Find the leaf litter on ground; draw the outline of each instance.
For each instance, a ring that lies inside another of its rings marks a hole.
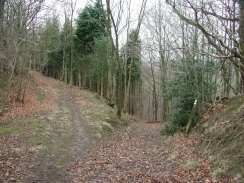
[[[133,122],[126,127],[113,132],[112,134],[103,138],[93,138],[91,143],[83,147],[88,149],[87,151],[83,150],[81,146],[77,145],[76,149],[78,153],[74,156],[70,158],[70,163],[66,165],[67,179],[55,179],[61,181],[68,180],[75,183],[82,182],[185,182],[235,182],[230,178],[224,178],[217,180],[213,180],[212,175],[214,169],[212,165],[202,154],[196,146],[200,143],[199,139],[193,136],[186,137],[180,133],[172,137],[161,136],[160,131],[164,125],[159,123],[148,123],[144,122],[138,123]],[[35,116],[36,114],[41,115],[51,111],[52,106],[57,104],[57,97],[64,96],[80,108],[81,112],[85,112],[83,116],[88,122],[95,119],[91,111],[97,104],[93,101],[87,99],[77,87],[70,87],[65,85],[61,82],[50,78],[44,77],[40,73],[35,73],[33,80],[36,85],[28,85],[27,92],[27,97],[24,104],[14,103],[6,114],[0,117],[1,128],[6,128],[5,122],[14,118]],[[30,173],[30,169],[34,166],[36,159],[32,157],[42,149],[36,148],[30,148],[26,146],[24,141],[33,134],[37,133],[30,130],[14,135],[5,134],[0,136],[0,182],[20,182]],[[45,93],[45,98],[42,102],[38,100],[38,88],[41,88]],[[48,125],[53,126],[57,121],[53,118]],[[55,88],[59,88],[58,92]]]

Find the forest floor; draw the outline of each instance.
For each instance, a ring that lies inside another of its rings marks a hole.
[[[233,178],[227,177],[221,177],[208,160],[199,150],[198,145],[202,139],[192,136],[187,137],[182,134],[178,134],[174,136],[162,136],[159,134],[164,124],[156,123],[136,122],[136,120],[125,114],[121,120],[117,120],[115,110],[107,106],[105,101],[96,96],[94,93],[74,87],[69,86],[60,81],[45,77],[38,73],[34,73],[32,83],[28,83],[25,103],[14,102],[6,113],[0,116],[0,182],[30,182],[30,183],[49,182],[141,182],[239,182]]]

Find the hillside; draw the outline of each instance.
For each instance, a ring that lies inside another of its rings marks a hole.
[[[45,77],[38,73],[33,73],[33,79],[29,82],[25,103],[13,102],[9,109],[0,118],[0,182],[131,182],[243,182],[243,176],[243,114],[243,96],[230,100],[226,105],[221,105],[222,109],[211,116],[188,137],[180,133],[169,137],[159,135],[164,124],[140,122],[135,118],[124,114],[120,120],[116,116],[116,110],[108,106],[105,100],[100,98],[94,93],[74,87],[67,86],[62,82],[51,78]]]
[[[27,0],[0,0],[0,183],[20,182],[27,183],[52,182],[63,183],[104,182],[199,183],[206,182],[237,183],[244,182],[244,150],[243,146],[244,130],[243,121],[244,109],[244,82],[244,0],[188,0],[180,1],[170,0],[154,1],[140,0],[136,1],[118,0],[67,0],[63,1]]]
[[[210,116],[212,117],[202,124],[196,131],[197,131],[196,135],[201,139],[201,150],[208,161],[213,163],[215,167],[215,171],[216,177],[233,177],[243,183],[244,179],[244,149],[243,145],[244,139],[244,95],[237,97],[233,98],[223,104],[219,104],[216,106],[222,109]]]
[[[23,103],[16,100],[16,94],[19,88],[19,84],[11,86],[9,96],[8,107],[0,118],[0,142],[1,146],[0,153],[0,182],[8,182],[12,180],[27,182],[32,180],[55,181],[59,182],[68,175],[59,176],[65,172],[61,167],[72,159],[82,148],[86,147],[86,144],[91,142],[93,138],[98,138],[124,125],[125,121],[129,122],[134,119],[125,115],[121,120],[117,119],[115,110],[107,105],[105,100],[98,98],[96,94],[85,90],[81,90],[77,87],[65,85],[63,82],[43,76],[39,73],[35,72],[31,81],[19,80],[26,85],[26,96]]]

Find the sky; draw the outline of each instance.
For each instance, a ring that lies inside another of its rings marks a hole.
[[[77,0],[76,8],[76,12],[77,14],[77,10],[80,9],[84,8],[87,3],[90,2],[95,1],[93,0]],[[140,8],[140,5],[142,1],[143,0],[131,0],[131,6],[133,10],[134,8],[134,10],[138,8],[139,6]],[[118,1],[119,3],[119,0],[114,0],[114,2]],[[150,0],[148,0],[148,3],[150,3]]]
[[[45,7],[46,7],[43,12],[45,14],[48,16],[50,16],[50,12],[52,15],[52,13],[56,15],[58,15],[59,18],[62,23],[64,20],[64,8],[66,7],[62,7],[61,2],[62,1],[56,0],[46,0],[45,3]],[[78,17],[78,13],[77,13],[79,9],[83,9],[88,2],[92,0],[77,0],[76,4],[76,8],[74,13],[74,18],[76,18]],[[75,0],[71,0],[74,2],[75,2]]]
[[[89,0],[77,0],[76,8],[75,13],[75,19],[78,15],[77,12],[79,9],[83,9]]]
[[[51,14],[58,17],[62,26],[63,22],[64,24],[65,19],[64,12],[65,9],[69,9],[70,8],[64,6],[61,2],[65,0],[45,0],[46,4],[47,10],[43,12],[48,17],[52,16]],[[137,20],[142,2],[144,0],[131,0],[131,25],[130,29],[131,29],[137,24]],[[122,17],[119,29],[121,31],[120,32],[119,36],[122,44],[125,42],[127,33],[126,32],[126,24],[125,19],[127,15],[127,10],[126,5],[127,7],[127,1],[125,0],[124,3],[124,14]],[[88,3],[93,3],[95,0],[72,0],[74,2],[76,1],[76,7],[74,13],[74,21],[78,16],[78,10],[82,10]],[[116,17],[118,12],[117,10],[118,6],[117,6],[120,1],[121,0],[111,0],[111,7],[115,17]],[[150,4],[155,0],[148,0],[146,4],[150,6]],[[103,0],[103,4],[106,4],[105,0]],[[68,11],[68,14],[72,13]],[[71,1],[70,0],[66,0],[69,1]]]
[[[64,17],[64,8],[66,7],[62,7],[65,5],[62,5],[61,0],[46,0],[45,3],[47,8],[48,9],[44,11],[44,15],[46,13],[47,16],[50,16],[50,13],[54,12],[54,14],[59,16],[61,22],[63,21]],[[94,2],[96,0],[71,0],[74,2],[76,1],[76,6],[74,14],[74,18],[77,18],[78,16],[78,10],[80,10],[84,8],[86,4]],[[137,14],[141,5],[142,0],[131,0],[131,7],[132,13],[133,13]],[[111,0],[111,6],[118,4],[120,0]],[[148,3],[146,4],[150,4],[150,1],[152,0],[148,0]],[[105,4],[105,0],[103,0],[103,4]]]

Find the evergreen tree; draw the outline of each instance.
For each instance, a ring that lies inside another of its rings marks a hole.
[[[175,112],[172,114],[171,118],[166,126],[161,130],[162,134],[169,134],[171,135],[180,130],[184,131],[185,126],[186,127],[194,102],[197,98],[200,104],[204,97],[212,96],[213,93],[216,93],[216,89],[214,83],[203,75],[202,69],[204,68],[205,71],[204,74],[208,73],[213,75],[214,71],[217,66],[212,62],[208,62],[203,64],[201,60],[196,60],[191,54],[187,54],[186,58],[182,59],[181,62],[176,61],[172,61],[172,68],[176,69],[177,71],[171,81],[167,82],[168,90],[166,96],[166,98],[172,101],[176,101],[172,107]],[[199,117],[200,111],[198,111],[197,115],[193,118],[193,123],[197,124],[196,123]],[[202,92],[202,89],[206,91]],[[202,95],[204,92],[204,96]]]
[[[129,35],[128,37],[128,41],[126,43],[123,47],[121,52],[121,56],[124,64],[123,72],[124,82],[123,88],[124,86],[124,91],[123,110],[124,112],[129,111],[129,113],[131,113],[135,114],[137,110],[134,108],[136,108],[135,103],[137,103],[132,100],[134,99],[135,101],[137,97],[133,95],[132,94],[133,98],[129,101],[135,104],[127,106],[128,104],[129,98],[129,94],[133,92],[133,88],[134,86],[134,90],[139,90],[140,85],[136,84],[141,81],[141,67],[140,69],[141,61],[141,41],[139,37],[138,32],[137,30],[132,30]]]
[[[79,15],[77,20],[76,21],[76,27],[74,41],[75,39],[75,47],[78,52],[86,55],[92,52],[92,49],[94,45],[94,40],[99,37],[105,34],[105,18],[102,11],[102,6],[99,0],[97,0],[94,5],[88,5],[83,9]]]
[[[106,38],[102,36],[103,37],[95,38],[94,42],[93,51],[93,53],[89,55],[90,61],[91,68],[88,77],[92,79],[92,82],[96,85],[92,88],[102,97],[104,96],[104,85],[106,84],[107,78],[108,67],[107,58],[107,50],[106,46],[107,46]]]
[[[60,33],[59,22],[56,16],[47,20],[46,23],[44,30],[40,33],[42,41],[43,39],[44,41],[44,46],[46,51],[43,56],[44,62],[43,66],[42,71],[45,75],[56,78],[59,78],[60,76],[60,71],[62,67],[62,47],[60,39]]]
[[[87,82],[88,76],[92,75],[91,71],[92,63],[91,58],[89,55],[94,53],[94,48],[95,42],[94,44],[95,39],[101,38],[105,33],[105,18],[103,13],[101,1],[97,0],[93,5],[87,5],[80,13],[77,20],[76,21],[76,27],[74,35],[74,42],[75,52],[77,57],[79,61],[75,64],[78,68],[79,74],[78,78],[81,78],[78,80],[82,80],[81,85],[84,87],[89,87],[87,86]],[[91,86],[91,79],[93,78],[89,78],[90,80],[90,89],[92,89]]]

